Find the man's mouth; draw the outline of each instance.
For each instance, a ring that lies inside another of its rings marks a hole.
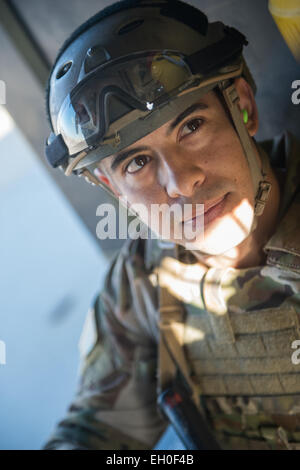
[[[184,218],[181,223],[188,227],[195,228],[199,223],[202,217],[204,217],[204,225],[206,226],[215,219],[221,214],[226,203],[226,199],[228,194],[228,193],[219,198],[212,201],[204,202],[204,212],[203,209],[199,210],[194,210],[190,212],[192,213]]]

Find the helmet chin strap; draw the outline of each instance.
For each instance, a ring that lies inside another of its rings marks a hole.
[[[251,174],[254,190],[255,197],[254,216],[250,232],[251,233],[256,229],[258,220],[257,217],[262,215],[272,186],[266,179],[268,164],[268,158],[265,152],[259,152],[261,159],[262,168],[260,168],[252,144],[252,140],[243,121],[239,105],[239,97],[234,84],[228,84],[228,81],[224,81],[219,84],[219,86],[227,105],[231,115],[248,163]]]

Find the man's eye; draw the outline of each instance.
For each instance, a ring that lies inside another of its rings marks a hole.
[[[195,132],[200,128],[203,122],[203,119],[199,118],[197,118],[187,122],[182,128],[181,133],[181,137],[185,137],[185,136]]]
[[[141,155],[132,159],[128,165],[126,166],[125,171],[126,172],[131,174],[136,173],[141,170],[142,167],[148,162],[149,158],[147,155]]]

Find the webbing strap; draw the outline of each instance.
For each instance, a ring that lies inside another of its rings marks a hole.
[[[173,296],[166,288],[161,285],[158,273],[159,303],[159,344],[158,367],[158,395],[171,383],[179,369],[189,388],[196,406],[200,409],[200,403],[199,399],[200,391],[199,386],[193,382],[190,376],[190,369],[184,353],[184,333],[185,329],[184,316],[184,310],[180,301]]]
[[[247,160],[251,174],[254,187],[255,201],[255,216],[260,216],[263,212],[271,188],[271,184],[265,180],[266,172],[268,161],[264,153],[260,152],[262,159],[262,169],[260,169],[257,160],[252,144],[252,140],[242,119],[239,104],[239,97],[234,84],[227,86],[225,81],[220,87],[223,95],[233,120],[237,132],[240,138],[241,144],[243,148],[245,156]],[[252,232],[254,230],[257,224],[257,218],[255,217],[251,229]]]

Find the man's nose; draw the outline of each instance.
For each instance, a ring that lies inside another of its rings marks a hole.
[[[196,188],[203,184],[205,177],[204,171],[201,167],[199,160],[195,158],[195,154],[187,154],[187,150],[180,149],[177,145],[162,149],[160,153],[161,159],[160,176],[159,174],[160,183],[166,190],[169,196],[173,198],[180,197],[192,197]]]

